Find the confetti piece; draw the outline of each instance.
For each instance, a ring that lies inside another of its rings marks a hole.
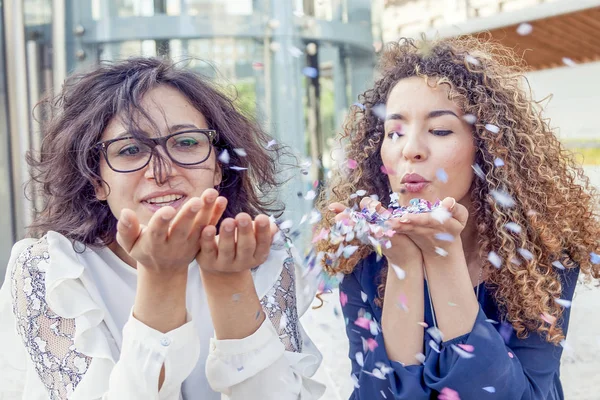
[[[359,352],[355,354],[355,359],[358,364],[360,367],[364,367],[364,357],[362,352]]]
[[[358,164],[356,160],[350,159],[348,159],[347,164],[349,169],[356,169]]]
[[[514,358],[514,354],[512,352],[508,352],[508,356],[512,359]]]
[[[232,150],[241,157],[245,157],[247,156],[247,152],[242,148],[236,148]]]
[[[268,149],[275,145],[277,143],[276,140],[272,140],[270,141],[269,141],[266,147]]]
[[[464,350],[465,351],[472,353],[474,350],[474,346],[467,344],[458,344],[457,346]]]
[[[487,392],[491,393],[495,393],[496,391],[494,387],[493,386],[489,386],[487,387],[481,388]]]
[[[280,230],[284,230],[284,231],[292,228],[293,224],[293,221],[291,220],[286,220],[282,222],[278,225],[278,226]]]
[[[312,67],[304,67],[302,70],[303,75],[304,75],[310,78],[317,78],[318,74],[318,70],[316,68]]]
[[[448,242],[452,242],[455,240],[454,236],[449,233],[443,232],[441,233],[437,233],[433,236],[438,240]]]
[[[367,191],[366,193],[366,190],[360,190],[356,191],[357,196],[361,197],[366,195]]]
[[[370,351],[373,352],[378,346],[378,344],[375,339],[371,338],[370,338],[368,339],[367,340],[367,345]]]
[[[368,297],[367,294],[361,291],[361,298],[363,302],[367,302]]]
[[[484,180],[486,179],[485,174],[479,164],[473,164],[472,167],[476,175],[480,178]]]
[[[564,265],[559,261],[557,260],[553,262],[552,261],[552,265],[557,268],[561,270],[565,270],[565,269]]]
[[[492,324],[498,324],[498,322],[492,319],[486,319],[485,321]]]
[[[497,157],[494,161],[494,165],[497,167],[501,167],[505,165],[504,161],[502,159],[498,158]]]
[[[480,65],[480,62],[476,58],[471,55],[466,55],[465,57],[465,61],[471,64],[476,65]]]
[[[293,57],[298,58],[303,55],[303,51],[298,48],[294,46],[292,46],[289,50],[289,52]]]
[[[448,220],[452,217],[452,215],[449,210],[443,207],[438,207],[440,208],[437,208],[431,212],[431,217],[435,220],[442,224]]]
[[[471,125],[473,125],[477,122],[477,118],[475,115],[471,114],[466,114],[462,116],[462,119],[466,122]]]
[[[384,399],[387,399],[387,397],[382,389],[381,391],[380,389],[380,393]]]
[[[493,124],[486,124],[485,127],[485,129],[491,132],[496,134],[499,133],[500,130],[499,127]]]
[[[428,328],[426,332],[437,342],[439,343],[443,341],[443,334],[438,328],[434,326],[435,327]]]
[[[230,169],[238,171],[243,171],[248,169],[249,168],[236,166],[231,166]]]
[[[459,395],[456,391],[447,387],[446,387],[441,390],[439,395],[438,396],[438,400],[460,400],[460,396]]]
[[[369,330],[370,330],[370,321],[367,319],[363,317],[358,317],[354,322],[354,324],[364,329]]]
[[[498,254],[496,252],[492,251],[488,254],[488,260],[494,267],[499,268],[502,266],[502,260]]]
[[[522,264],[520,260],[519,259],[515,257],[511,257],[510,261],[511,263],[516,265],[520,265]]]
[[[572,302],[568,300],[564,299],[556,298],[555,301],[558,304],[566,308],[568,308],[570,307]]]
[[[444,183],[447,183],[448,181],[448,176],[445,170],[441,168],[437,170],[436,175],[437,179]]]
[[[562,61],[566,66],[573,67],[577,65],[577,63],[575,61],[568,57],[564,57],[563,56]]]
[[[455,345],[451,345],[450,347],[455,351],[458,356],[465,359],[470,359],[475,357],[475,355],[470,352],[464,350]]]
[[[491,190],[490,193],[496,202],[498,204],[503,207],[509,208],[514,207],[516,203],[512,197],[507,193],[503,191],[497,190]]]
[[[504,225],[504,227],[508,230],[518,234],[521,233],[522,229],[521,226],[513,222],[509,222]]]
[[[384,121],[386,117],[386,108],[385,104],[381,104],[381,103],[372,107],[372,111],[380,120]]]
[[[557,318],[547,313],[544,313],[540,315],[540,316],[542,320],[551,325],[555,323]]]
[[[436,254],[441,255],[439,256],[446,257],[449,253],[444,249],[439,247],[435,247],[435,250]]]
[[[422,364],[425,362],[425,358],[426,358],[424,354],[422,353],[417,353],[415,356],[415,357],[417,360],[418,361]]]
[[[362,110],[364,111],[366,107],[362,104],[357,102],[352,105],[359,107]]]
[[[418,322],[418,325],[422,326],[424,328],[428,328],[428,324],[425,322]]]
[[[341,291],[340,292],[340,303],[343,308],[347,303],[348,301],[348,297],[346,293]]]
[[[343,251],[342,253],[345,258],[347,259],[351,257],[359,248],[359,246],[353,245],[349,246],[346,246]]]
[[[392,268],[394,271],[399,280],[404,280],[406,276],[406,274],[404,270],[398,266],[394,264],[391,264]]]
[[[309,200],[313,200],[316,196],[316,192],[313,190],[309,190],[304,197],[304,199]]]
[[[227,150],[226,149],[222,151],[218,158],[219,161],[225,164],[229,164],[230,160],[230,156]]]
[[[600,264],[600,255],[597,254],[593,252],[591,252],[590,255],[590,262],[593,264]]]
[[[386,378],[384,373],[380,370],[376,368],[372,371],[372,375],[377,378],[383,380],[387,379]]]
[[[407,298],[405,294],[403,293],[401,293],[398,297],[398,305],[402,310],[407,312],[408,310],[407,302]]]
[[[452,302],[448,302],[448,305],[452,307],[456,307],[458,306],[457,304]]]
[[[519,248],[518,251],[519,254],[525,259],[529,261],[533,260],[534,259],[534,255],[528,250],[523,248]]]
[[[243,366],[239,366],[241,367],[237,367],[237,371],[240,372],[245,369],[244,368]]]
[[[524,36],[531,34],[531,33],[533,30],[533,28],[531,24],[525,22],[523,23],[522,23],[518,26],[516,31],[519,35]]]
[[[440,349],[438,344],[433,340],[429,340],[428,344],[435,352],[440,353]]]
[[[234,302],[238,302],[240,299],[241,295],[238,293],[232,295],[232,299]]]

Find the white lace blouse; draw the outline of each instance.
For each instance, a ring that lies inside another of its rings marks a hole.
[[[89,400],[96,399],[159,400],[266,399],[319,399],[325,387],[310,378],[318,368],[322,357],[304,332],[298,319],[308,308],[316,290],[309,275],[303,274],[289,249],[273,247],[267,261],[253,272],[256,290],[268,318],[252,336],[237,340],[216,340],[197,263],[189,264],[187,293],[187,324],[164,334],[145,325],[131,315],[137,283],[137,271],[126,264],[107,248],[75,247],[69,239],[55,232],[50,232],[41,239],[24,239],[13,247],[4,285],[0,291],[0,400],[16,399],[31,400],[52,399]],[[158,376],[164,363],[165,380],[159,393]]]

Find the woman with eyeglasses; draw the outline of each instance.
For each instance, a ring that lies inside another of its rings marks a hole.
[[[319,399],[324,387],[311,379],[320,362],[320,354],[308,340],[298,320],[310,304],[314,290],[296,263],[291,244],[266,215],[281,211],[271,199],[278,184],[276,179],[278,146],[267,145],[269,137],[205,78],[169,62],[153,58],[136,58],[121,62],[102,64],[92,71],[68,79],[46,125],[40,156],[28,158],[33,170],[33,181],[40,187],[44,205],[31,227],[34,238],[22,240],[14,246],[0,297],[0,399],[220,399]]]

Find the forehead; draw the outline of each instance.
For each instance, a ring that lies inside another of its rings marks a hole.
[[[421,77],[410,77],[401,80],[395,84],[390,93],[387,100],[386,106],[388,114],[392,112],[411,111],[417,113],[421,111],[427,113],[433,109],[448,109],[454,111],[458,114],[460,112],[460,108],[457,103],[450,99],[450,86],[447,84],[436,84],[436,79],[430,78],[426,79]]]
[[[148,91],[142,98],[140,106],[152,121],[152,123],[145,118],[138,112],[134,112],[133,118],[136,118],[140,129],[152,135],[156,134],[152,125],[153,122],[159,130],[160,135],[165,135],[170,133],[168,127],[176,125],[193,125],[199,128],[208,128],[204,115],[193,106],[184,94],[176,89],[169,86],[158,86]],[[121,113],[112,118],[102,134],[101,140],[109,140],[118,136],[128,131],[131,116]]]

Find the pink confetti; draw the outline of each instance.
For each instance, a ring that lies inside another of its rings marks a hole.
[[[354,324],[364,329],[369,330],[370,328],[370,320],[367,319],[363,317],[360,317],[355,320]]]
[[[458,344],[458,348],[459,347],[464,350],[468,352],[473,352],[474,350],[474,346],[466,344]]]
[[[322,228],[318,235],[317,235],[313,238],[312,243],[316,243],[321,240],[327,239],[327,238],[329,234],[329,230],[324,228]]]
[[[454,390],[447,387],[444,387],[440,392],[439,397],[438,395],[438,400],[460,400],[460,397],[458,393]]]
[[[367,338],[367,345],[370,351],[373,352],[375,348],[379,347],[378,346],[378,343],[373,338],[369,338],[368,340]]]
[[[425,328],[428,328],[428,324],[425,322],[418,322],[419,325]]]
[[[390,175],[394,175],[394,171],[390,169],[387,169],[383,164],[380,169],[383,174]]]
[[[544,313],[540,315],[540,316],[542,320],[551,325],[555,323],[557,318],[547,313]]]
[[[347,164],[349,169],[356,169],[358,164],[356,160],[350,159],[348,159]]]
[[[514,358],[514,356],[512,352],[508,352],[508,356],[512,359]]]
[[[340,291],[340,302],[342,306],[344,306],[346,305],[348,301],[348,297],[346,293]]]

